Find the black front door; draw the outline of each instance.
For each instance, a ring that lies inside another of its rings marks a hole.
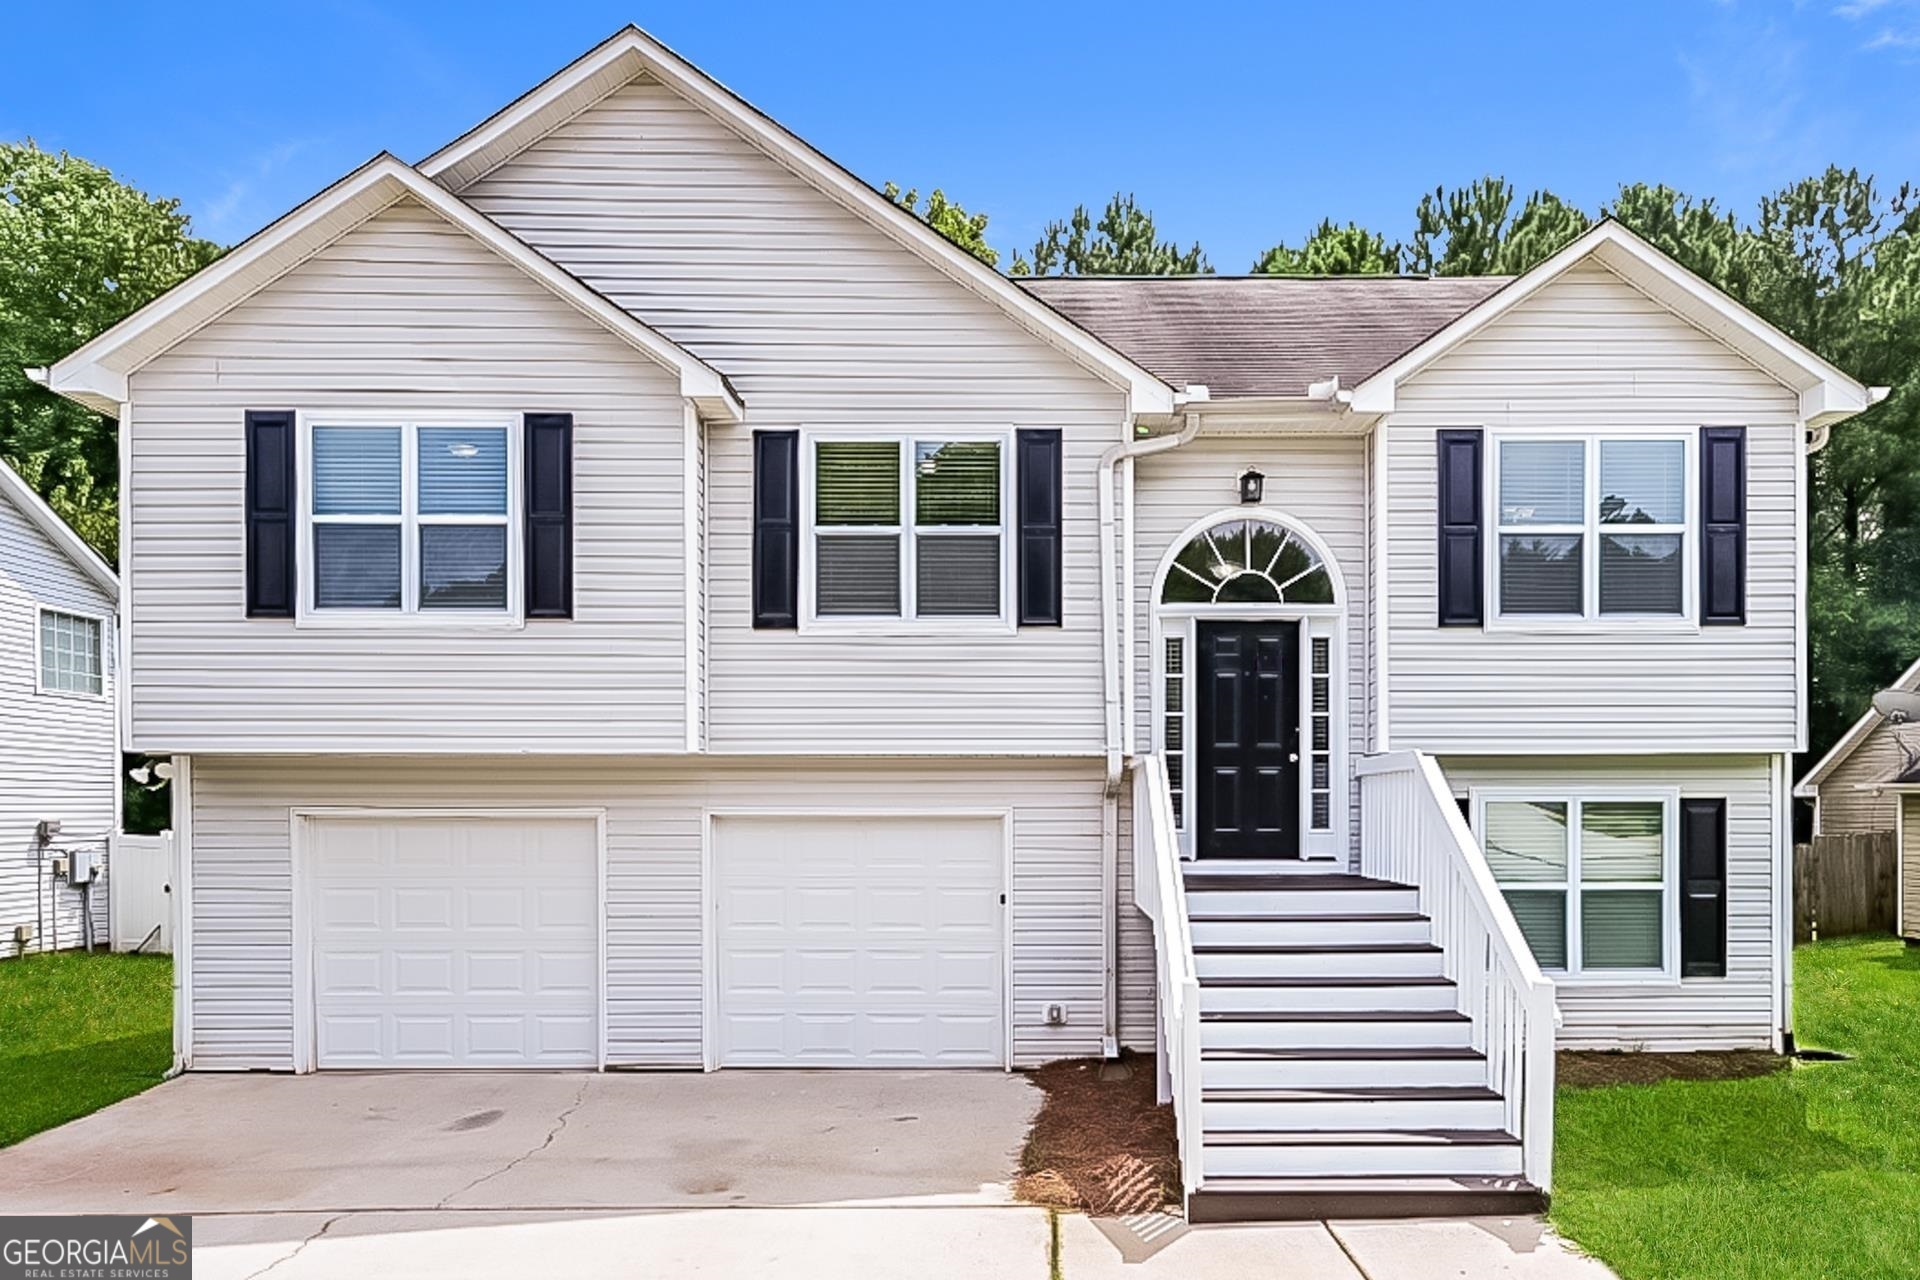
[[[1199,647],[1197,856],[1204,857],[1299,858],[1299,622],[1240,623],[1198,622]]]

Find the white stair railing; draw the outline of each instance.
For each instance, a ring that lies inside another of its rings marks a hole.
[[[1154,926],[1159,1025],[1158,1050],[1162,1102],[1174,1102],[1184,1201],[1202,1182],[1201,1065],[1200,993],[1189,922],[1178,841],[1165,761],[1155,754],[1138,757],[1133,773],[1133,898]]]
[[[1366,756],[1355,763],[1361,786],[1360,871],[1365,876],[1416,887],[1436,945],[1443,947],[1445,973],[1458,984],[1463,1010],[1472,1020],[1473,1047],[1486,1055],[1490,1087],[1503,1096],[1507,1129],[1522,1141],[1524,1176],[1543,1192],[1551,1188],[1555,1031],[1558,1018],[1552,983],[1540,971],[1434,758],[1411,750]]]

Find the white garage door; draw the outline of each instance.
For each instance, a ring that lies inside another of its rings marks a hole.
[[[597,831],[592,819],[541,817],[485,818],[328,818],[310,818],[304,853],[311,887],[316,1056],[319,1067],[445,1067],[592,1066],[597,1063],[599,985]]]
[[[1004,1061],[1003,962],[1003,823],[998,817],[755,817],[718,817],[714,824],[714,877],[717,900],[719,1057],[728,1066],[1000,1067]]]

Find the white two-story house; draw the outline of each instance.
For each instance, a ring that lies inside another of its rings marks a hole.
[[[1552,1046],[1779,1047],[1787,1030],[1787,755],[1805,744],[1805,457],[1873,393],[1608,222],[1518,280],[1006,279],[967,255],[643,33],[629,28],[417,165],[380,155],[40,377],[122,422],[125,725],[130,749],[175,755],[180,1057],[189,1069],[1027,1067],[1061,1056],[1158,1050],[1195,1217],[1313,1212],[1344,1192],[1376,1211],[1514,1204],[1550,1184]]]

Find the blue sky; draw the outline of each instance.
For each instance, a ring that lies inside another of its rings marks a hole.
[[[0,84],[0,138],[30,137],[99,162],[152,193],[178,196],[204,236],[235,242],[383,148],[417,161],[630,20],[639,23],[865,179],[931,187],[993,216],[988,239],[1004,250],[1030,245],[1047,220],[1128,189],[1182,242],[1200,239],[1219,270],[1241,271],[1275,239],[1295,241],[1324,215],[1404,237],[1421,191],[1503,173],[1522,191],[1544,186],[1591,210],[1625,180],[1661,181],[1750,210],[1761,194],[1834,162],[1878,173],[1885,186],[1920,177],[1920,0],[1668,0],[1664,3],[1439,5],[1362,3],[1233,5],[829,4],[567,0],[508,4],[308,0],[301,4],[105,5],[74,1],[18,5],[7,21],[15,56]]]

